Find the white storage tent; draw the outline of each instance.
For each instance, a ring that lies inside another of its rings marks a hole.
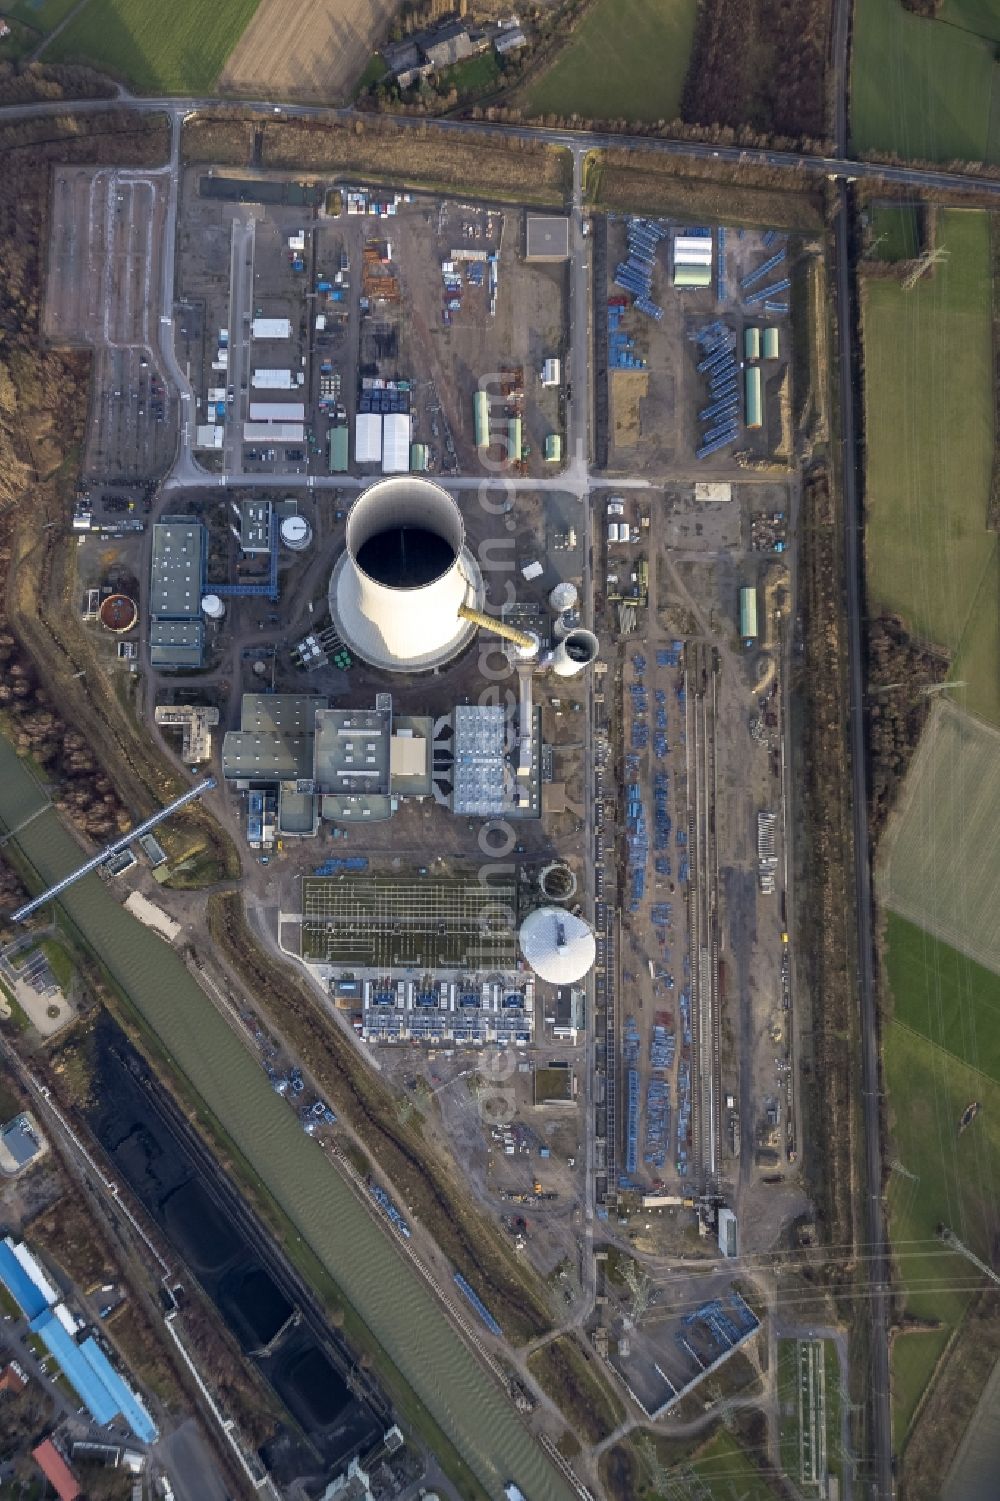
[[[410,450],[410,416],[404,413],[393,413],[383,415],[382,448],[382,464],[383,474],[409,472]]]

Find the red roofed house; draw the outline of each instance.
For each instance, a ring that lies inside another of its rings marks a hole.
[[[47,1479],[55,1489],[60,1501],[76,1501],[82,1492],[68,1465],[50,1440],[45,1440],[32,1451],[32,1456]]]

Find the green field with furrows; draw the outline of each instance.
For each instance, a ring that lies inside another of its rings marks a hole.
[[[1000,14],[993,0],[946,0],[939,19],[922,18],[905,9],[899,0],[858,0],[854,10],[851,118],[853,145],[858,151],[886,151],[905,158],[944,161],[960,156],[971,160],[1000,161],[1000,66],[997,61],[997,43],[1000,39]]]
[[[967,684],[955,693],[958,702],[987,719],[1000,723],[1000,560],[996,534],[986,529],[993,449],[993,415],[989,222],[983,212],[947,211],[939,214],[936,243],[949,255],[907,293],[897,282],[870,280],[863,288],[867,470],[867,571],[870,596],[875,607],[899,614],[914,633],[954,653],[952,677]]]
[[[594,0],[547,70],[520,92],[516,101],[528,115],[577,115],[590,119],[670,120],[679,117],[681,96],[690,55],[697,12],[697,0]]]
[[[227,0],[217,5],[205,5],[196,0],[174,0],[158,6],[147,0],[89,0],[44,53],[46,61],[87,62],[123,79],[143,93],[199,94],[210,90],[225,61],[256,11],[260,0]]]
[[[894,1018],[994,1081],[1000,1084],[1000,977],[891,911],[887,919],[886,950],[894,1004]]]

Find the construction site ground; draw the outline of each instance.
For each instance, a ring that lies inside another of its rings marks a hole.
[[[618,1172],[625,1172],[628,1058],[640,1073],[636,1187],[684,1197],[705,1184],[710,1108],[719,1130],[714,1181],[740,1213],[741,1252],[772,1245],[786,1217],[803,1202],[795,1180],[794,1117],[790,1125],[792,1020],[790,980],[783,978],[784,895],[783,708],[781,666],[787,644],[793,493],[772,481],[751,482],[748,475],[727,504],[696,503],[692,484],[676,484],[640,503],[652,516],[647,530],[638,502],[625,498],[625,517],[638,542],[607,544],[607,496],[599,502],[594,527],[602,555],[596,574],[632,575],[645,559],[651,607],[636,610],[636,629],[623,636],[618,606],[607,604],[599,623],[605,662],[614,774],[607,779],[604,823],[605,859],[619,858],[621,930],[613,961],[618,989]],[[717,1034],[701,1052],[691,935],[698,923],[697,886],[707,880],[717,911],[718,951]],[[638,783],[648,841],[644,893],[636,900],[627,861],[627,839],[637,831],[626,788]],[[758,879],[757,814],[763,810],[777,814],[777,889],[766,896]],[[670,1109],[662,1156],[647,1163],[649,1085],[666,1082]],[[747,649],[739,637],[739,591],[742,584],[758,585],[760,639]],[[676,1239],[661,1210],[646,1212],[627,1194],[631,1226],[640,1218],[648,1247]],[[692,1131],[678,1144],[680,1072],[684,1058],[691,1066]],[[657,1020],[673,1034],[673,1057],[654,1070],[650,1049]],[[657,850],[657,776],[670,827]],[[691,1024],[686,1043],[681,993],[691,996]],[[709,1097],[698,1059],[715,1072]]]
[[[540,384],[544,358],[563,358],[566,348],[567,276],[565,264],[528,264],[524,259],[525,216],[522,211],[494,209],[452,202],[420,200],[393,225],[394,255],[398,255],[403,293],[401,344],[409,372],[432,403],[430,445],[438,451],[450,432],[457,469],[470,474],[483,467],[502,473],[507,467],[504,410],[515,403],[503,400],[504,374],[520,370],[522,397],[515,406],[522,416],[522,443],[531,450],[521,471],[532,475],[554,472],[544,459],[545,437],[563,432],[560,390]],[[449,312],[450,324],[443,323],[444,293],[441,266],[453,249],[499,251],[496,315],[490,315],[488,287],[463,286],[460,309]],[[476,448],[473,421],[473,395],[482,382],[491,398],[491,431],[495,441],[485,463]],[[427,426],[424,422],[419,435],[424,440]],[[443,464],[451,457],[445,445]]]
[[[696,371],[702,353],[690,335],[719,318],[735,332],[738,368],[743,366],[743,327],[768,325],[779,327],[779,360],[761,363],[764,424],[758,432],[741,426],[735,443],[702,461],[706,479],[739,475],[732,456],[740,450],[758,460],[790,453],[790,410],[788,392],[788,317],[763,313],[762,306],[742,303],[739,280],[756,269],[780,248],[778,241],[764,247],[759,230],[726,231],[726,300],[718,302],[715,287],[678,289],[672,285],[672,232],[658,242],[652,280],[652,298],[664,311],[660,321],[638,312],[614,280],[616,267],[628,257],[626,219],[608,219],[604,302],[595,300],[595,320],[607,319],[606,298],[622,298],[627,304],[620,327],[633,339],[633,351],[643,368],[598,368],[597,378],[607,382],[608,467],[612,470],[664,475],[690,470],[706,424],[699,424],[698,413],[711,402],[706,375]],[[740,368],[739,400],[741,424],[745,416]],[[683,234],[687,228],[662,219],[660,223]],[[598,349],[608,347],[599,329]]]

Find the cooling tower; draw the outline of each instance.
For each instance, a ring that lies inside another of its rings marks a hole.
[[[484,595],[481,572],[466,545],[463,521],[457,504],[440,486],[428,480],[408,475],[377,481],[359,496],[348,515],[345,552],[334,567],[330,585],[330,612],[346,645],[370,666],[390,671],[419,672],[437,669],[454,657],[474,636],[477,622],[459,617],[460,606],[482,609]]]
[[[597,658],[599,651],[599,643],[597,638],[592,632],[577,628],[569,631],[559,640],[553,652],[550,664],[553,672],[559,677],[572,677],[578,675]]]

